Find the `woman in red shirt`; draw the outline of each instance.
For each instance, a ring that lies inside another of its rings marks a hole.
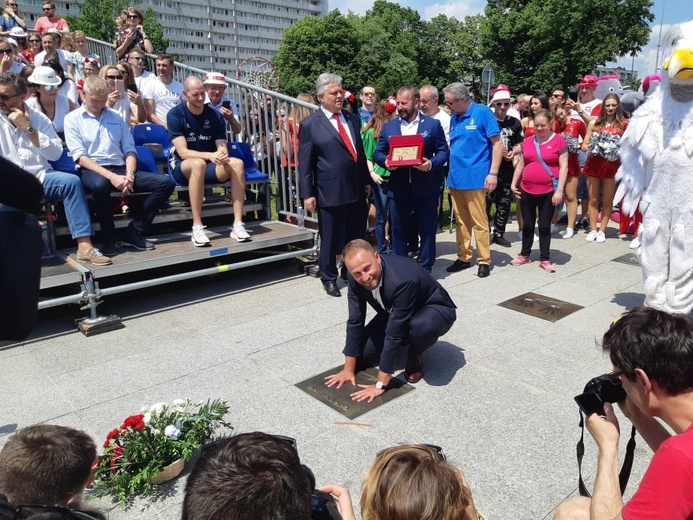
[[[570,117],[570,110],[560,105],[555,105],[555,114],[556,120],[559,124],[559,133],[565,138],[568,148],[568,176],[566,181],[565,194],[567,218],[568,227],[561,234],[564,239],[570,239],[575,235],[573,227],[577,214],[577,193],[581,169],[577,154],[580,147],[579,139],[585,137],[586,133],[586,127],[582,120]]]
[[[548,109],[540,109],[534,116],[533,126],[535,135],[526,138],[522,145],[522,153],[519,157],[514,173],[511,188],[515,195],[522,200],[523,225],[522,236],[522,248],[519,256],[511,261],[511,265],[517,266],[529,263],[534,234],[535,220],[538,211],[539,242],[540,248],[540,267],[548,272],[556,272],[549,258],[551,236],[550,232],[551,220],[555,207],[563,201],[563,196],[568,170],[568,151],[565,139],[554,132],[554,117]],[[554,179],[558,181],[554,190]]]

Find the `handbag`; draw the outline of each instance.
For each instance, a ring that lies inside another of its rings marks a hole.
[[[554,193],[557,189],[559,181],[553,174],[551,170],[546,163],[543,158],[541,154],[537,136],[535,134],[534,140],[537,156],[547,172],[552,182]],[[562,211],[564,204],[562,201],[556,208],[559,212]]]

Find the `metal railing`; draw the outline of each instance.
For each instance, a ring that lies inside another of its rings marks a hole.
[[[298,128],[300,120],[316,110],[317,106],[260,86],[247,83],[234,78],[224,77],[227,85],[225,95],[235,102],[238,108],[237,116],[241,124],[241,133],[235,134],[228,128],[229,140],[246,142],[250,145],[259,169],[270,176],[272,183],[276,188],[276,211],[278,215],[297,219],[297,211],[301,201],[298,184],[297,160],[298,154]],[[102,65],[118,63],[112,44],[91,38],[87,38],[89,51],[99,55]],[[205,74],[212,71],[188,66],[179,62],[174,62],[174,79],[182,83],[187,76],[194,75],[203,78]],[[146,69],[154,73],[156,56],[150,54],[145,57]],[[317,221],[308,216],[306,220]]]

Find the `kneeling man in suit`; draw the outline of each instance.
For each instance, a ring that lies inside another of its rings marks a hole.
[[[343,351],[345,355],[345,365],[342,371],[326,378],[326,385],[341,387],[346,381],[356,385],[355,372],[378,364],[379,370],[376,385],[358,385],[361,389],[351,395],[353,400],[370,402],[385,392],[392,376],[396,362],[406,354],[407,358],[405,373],[408,383],[417,383],[423,376],[422,352],[430,347],[451,328],[456,318],[456,306],[444,288],[413,260],[406,257],[390,255],[381,257],[365,240],[357,239],[347,244],[343,252],[343,260],[350,274],[348,278],[348,295],[349,317],[347,323],[346,345]],[[370,304],[378,314],[365,326],[366,303]]]

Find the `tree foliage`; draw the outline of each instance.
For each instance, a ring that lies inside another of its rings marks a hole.
[[[312,91],[314,82],[319,74],[327,71],[339,74],[344,78],[344,87],[356,92],[365,84],[373,84],[381,97],[396,93],[401,86],[408,85],[418,86],[430,82],[440,87],[467,77],[478,76],[483,65],[478,53],[480,17],[469,17],[463,22],[441,15],[428,22],[421,19],[417,11],[383,0],[376,0],[364,17],[352,14],[343,15],[336,9],[323,18],[305,18],[286,30],[278,53],[272,60],[279,71],[282,91],[294,95],[302,91]]]
[[[489,0],[485,12],[485,18],[481,30],[481,51],[496,67],[496,80],[508,84],[516,91],[548,91],[559,86],[566,88],[575,84],[579,77],[591,71],[596,67],[624,55],[639,51],[648,42],[650,34],[649,23],[655,18],[651,12],[652,2],[648,0],[586,0],[578,2],[571,0]]]
[[[126,8],[139,3],[128,0],[85,0],[77,3],[80,9],[80,16],[69,15],[64,16],[71,30],[81,30],[89,37],[111,43],[114,39],[116,27],[115,20]],[[150,7],[143,12],[143,25],[145,33],[151,38],[155,54],[166,52],[169,41],[163,37],[163,28],[156,18],[154,10]]]

